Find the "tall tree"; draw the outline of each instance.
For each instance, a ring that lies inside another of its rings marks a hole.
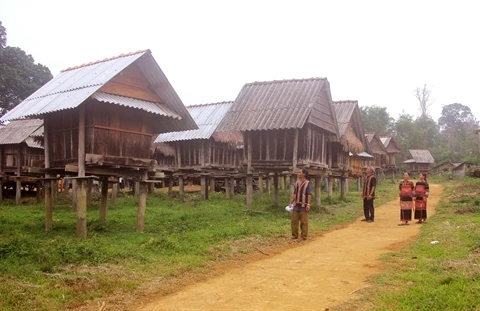
[[[48,67],[41,64],[35,64],[34,59],[32,55],[28,55],[21,48],[6,46],[6,29],[2,25],[0,20],[0,98],[0,117],[13,108],[47,82],[53,77]]]
[[[7,36],[6,32],[6,28],[3,26],[1,20],[0,22],[0,49],[5,47],[6,45],[6,36]]]
[[[364,128],[367,131],[371,131],[375,132],[379,135],[388,135],[391,131],[394,125],[394,119],[390,117],[385,107],[373,106],[366,106],[364,107],[360,107],[360,111]]]
[[[423,87],[417,87],[413,92],[416,99],[419,101],[420,107],[421,116],[425,116],[428,115],[428,107],[432,105],[433,103],[430,98],[431,94],[431,89],[426,86],[428,85],[424,84]]]
[[[443,107],[441,116],[438,121],[442,135],[447,142],[452,161],[478,161],[478,139],[476,134],[479,124],[468,106],[463,105],[459,103],[454,103]]]

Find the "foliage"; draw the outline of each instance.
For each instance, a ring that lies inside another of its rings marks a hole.
[[[419,102],[420,107],[419,108],[419,109],[421,113],[421,117],[426,117],[428,114],[428,107],[432,105],[433,104],[430,99],[431,93],[431,89],[426,86],[428,85],[424,84],[423,87],[417,87],[414,91],[413,93],[415,97]]]
[[[385,135],[389,135],[393,126],[394,119],[390,116],[386,110],[386,107],[371,106],[371,107],[365,106],[367,107],[360,107],[360,111],[364,128],[367,131],[372,132],[376,132],[379,136]]]
[[[473,115],[469,107],[463,105],[458,103],[443,106],[441,117],[439,119],[439,124],[441,131],[441,135],[445,142],[450,159],[455,162],[466,161],[477,162],[479,158],[478,152],[479,148],[478,143],[478,138],[476,132],[478,130],[479,124],[475,117]]]
[[[51,79],[52,75],[49,69],[45,66],[41,64],[35,64],[34,59],[32,55],[28,55],[21,48],[6,46],[6,29],[0,23],[0,110],[0,115],[3,115],[17,105],[26,98]]]

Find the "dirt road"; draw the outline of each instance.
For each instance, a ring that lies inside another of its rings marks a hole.
[[[368,286],[367,278],[382,271],[382,263],[379,259],[380,255],[405,247],[417,236],[422,225],[413,223],[408,226],[399,226],[399,202],[395,200],[376,207],[375,223],[357,221],[343,228],[328,232],[320,236],[312,237],[307,241],[293,244],[280,253],[267,256],[261,260],[253,261],[208,280],[190,285],[175,293],[162,297],[139,308],[138,311],[152,311],[233,310],[325,310],[357,295]],[[428,216],[433,215],[443,189],[438,185],[431,185],[428,209]]]

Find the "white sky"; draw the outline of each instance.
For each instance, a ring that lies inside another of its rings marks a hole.
[[[333,100],[356,99],[360,106],[382,106],[396,119],[403,110],[414,116],[419,116],[418,102],[413,95],[413,90],[426,84],[432,91],[433,104],[428,111],[436,121],[440,115],[443,105],[458,103],[470,107],[474,116],[480,119],[480,101],[476,93],[480,80],[480,20],[476,1],[462,0],[451,1],[335,0],[290,1],[276,0],[237,1],[221,0],[138,0],[134,1],[86,0],[81,1],[27,0],[0,0],[0,19],[7,30],[7,44],[21,48],[50,69],[54,76],[69,67],[143,49],[149,49],[184,103],[188,105],[234,100],[244,84],[249,82],[298,78],[327,77],[330,82]]]

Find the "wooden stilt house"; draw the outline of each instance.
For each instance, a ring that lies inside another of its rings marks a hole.
[[[340,137],[340,141],[337,148],[339,153],[343,150],[344,157],[347,156],[348,161],[345,167],[349,177],[356,178],[363,177],[363,170],[365,166],[365,161],[373,160],[373,155],[364,133],[363,123],[358,105],[358,101],[348,100],[350,101],[338,101],[332,102],[336,112],[336,117],[338,124]]]
[[[407,169],[410,173],[425,172],[427,173],[431,171],[431,166],[435,161],[431,153],[427,150],[409,149],[409,155],[408,159],[403,162],[407,167]]]
[[[49,177],[55,174],[77,174],[76,181],[79,193],[77,197],[77,235],[86,236],[86,214],[84,193],[87,175],[101,176],[103,186],[108,183],[108,177],[127,176],[146,183],[149,177],[156,174],[155,161],[151,159],[151,145],[159,133],[198,129],[195,123],[149,50],[144,50],[73,67],[65,70],[1,118],[2,121],[23,118],[40,118],[44,119],[45,167]],[[147,192],[143,190],[140,196],[137,231],[143,231],[144,206]],[[101,221],[106,217],[106,202],[102,201],[100,215]],[[51,230],[51,215],[47,215],[46,229]],[[109,190],[102,186],[102,199]],[[46,189],[46,205],[50,204],[47,197],[48,190]]]
[[[37,119],[25,119],[8,122],[8,124],[0,128],[0,171],[3,175],[1,189],[5,188],[11,188],[16,190],[16,200],[18,205],[21,195],[21,189],[25,188],[29,190],[38,189],[36,178],[43,175],[44,159],[44,149],[42,145],[43,129],[43,120]]]
[[[217,103],[189,106],[187,109],[199,128],[197,130],[193,130],[160,134],[155,141],[155,148],[154,159],[165,169],[174,171],[177,176],[181,178],[204,178],[208,177],[213,178],[212,185],[217,177],[223,179],[229,175],[237,172],[243,161],[243,136],[239,135],[236,137],[222,133],[218,133],[216,129],[231,107],[234,102],[221,102]],[[202,193],[207,194],[206,189],[202,189]],[[201,184],[207,186],[205,181]]]
[[[374,157],[373,159],[366,162],[366,165],[376,167],[374,168],[382,170],[386,167],[387,159],[387,152],[386,148],[378,135],[374,132],[366,132],[365,135],[370,146],[370,148]]]
[[[258,172],[274,172],[274,184],[278,184],[277,175],[284,171],[290,171],[294,180],[297,168],[308,168],[311,175],[320,177],[332,170],[333,155],[328,143],[338,141],[338,130],[335,113],[332,103],[329,81],[325,78],[312,78],[310,79],[299,79],[248,83],[243,87],[229,111],[219,126],[219,131],[239,131],[243,133],[246,151],[247,177],[247,207],[251,208],[251,199],[249,199],[249,175]]]
[[[398,171],[397,170],[396,155],[404,153],[401,147],[396,141],[393,136],[389,135],[387,136],[380,136],[380,138],[386,149],[387,154],[386,155],[385,171],[394,172]]]

